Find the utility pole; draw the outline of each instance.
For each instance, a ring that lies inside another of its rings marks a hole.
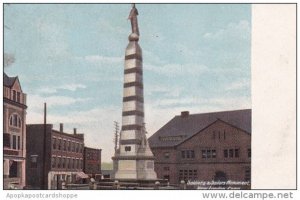
[[[48,190],[47,183],[47,178],[45,178],[49,175],[47,173],[46,158],[47,154],[46,153],[46,148],[47,150],[46,146],[47,138],[46,139],[47,135],[47,131],[46,133],[47,129],[46,127],[47,125],[47,105],[48,104],[44,103],[44,132],[43,149],[43,175],[42,180],[43,184],[42,185],[42,189],[46,190],[47,188]]]
[[[115,146],[114,149],[116,154],[118,147],[118,138],[119,134],[118,136],[119,130],[119,123],[116,121],[114,121],[115,132],[114,139]]]

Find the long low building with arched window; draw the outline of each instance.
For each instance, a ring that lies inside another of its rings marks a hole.
[[[250,184],[251,170],[251,109],[240,110],[217,112],[197,114],[191,114],[187,111],[182,112],[180,116],[176,116],[172,119],[149,138],[149,143],[155,157],[155,170],[159,178],[164,179],[168,179],[171,184],[178,184],[183,180],[186,182],[191,181],[214,182],[218,181],[225,182],[231,181],[247,183]]]

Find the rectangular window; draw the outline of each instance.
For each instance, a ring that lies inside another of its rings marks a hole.
[[[58,139],[58,150],[61,150],[61,139]]]
[[[216,150],[212,150],[212,158],[216,158]]]
[[[247,151],[248,153],[248,158],[251,158],[251,149],[249,147]]]
[[[239,156],[239,149],[235,149],[235,157],[238,158]]]
[[[229,157],[232,158],[233,158],[234,153],[233,150],[234,149],[229,149]]]
[[[168,159],[170,157],[170,153],[168,152],[164,152],[164,158]]]
[[[228,149],[225,149],[224,152],[224,158],[228,158]]]
[[[65,158],[62,158],[62,168],[65,168]]]
[[[202,150],[202,158],[206,158],[206,150]]]
[[[131,146],[125,146],[125,152],[130,151],[131,151]]]
[[[16,101],[16,92],[17,91],[13,90],[13,101]]]
[[[163,169],[165,170],[163,171],[169,171],[170,170],[169,166],[165,166]]]
[[[20,150],[21,148],[21,137],[19,136],[17,136],[17,149]]]
[[[190,158],[190,151],[186,151],[186,158]]]
[[[63,140],[63,148],[65,152],[67,149],[66,144],[66,140]]]
[[[57,146],[56,142],[56,138],[53,138],[52,142],[53,144],[53,149],[56,149],[56,144]]]
[[[195,155],[194,150],[191,150],[191,158],[195,158]]]
[[[211,150],[207,150],[207,158],[211,158]]]
[[[15,135],[11,136],[13,137],[12,144],[12,149],[16,149],[17,147],[17,136]]]
[[[69,152],[71,150],[70,141],[67,142],[67,148]]]
[[[20,92],[17,92],[17,102],[21,103],[20,102]]]
[[[61,166],[61,157],[58,158],[57,168],[60,168]]]
[[[184,158],[185,158],[185,151],[181,151],[181,157]]]
[[[245,181],[251,181],[251,169],[250,168],[246,168],[245,173]]]
[[[52,157],[52,168],[56,168],[56,157]]]

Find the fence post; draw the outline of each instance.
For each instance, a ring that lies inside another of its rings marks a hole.
[[[117,190],[120,189],[120,185],[118,180],[115,180],[113,186],[113,188]]]
[[[62,181],[61,185],[61,189],[64,190],[66,189],[66,182],[64,181]]]
[[[185,190],[186,190],[186,184],[184,180],[181,180],[180,185],[180,189]]]
[[[97,185],[95,180],[92,178],[91,177],[89,184],[89,189],[92,190],[96,190],[97,189]]]
[[[157,190],[159,189],[160,183],[161,182],[157,181],[155,183],[154,189]]]

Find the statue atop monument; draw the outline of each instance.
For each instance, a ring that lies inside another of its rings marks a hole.
[[[128,20],[129,18],[131,22],[132,32],[132,33],[136,33],[139,37],[139,32],[138,23],[137,19],[138,11],[136,8],[134,2],[132,5],[132,8],[129,15]]]

